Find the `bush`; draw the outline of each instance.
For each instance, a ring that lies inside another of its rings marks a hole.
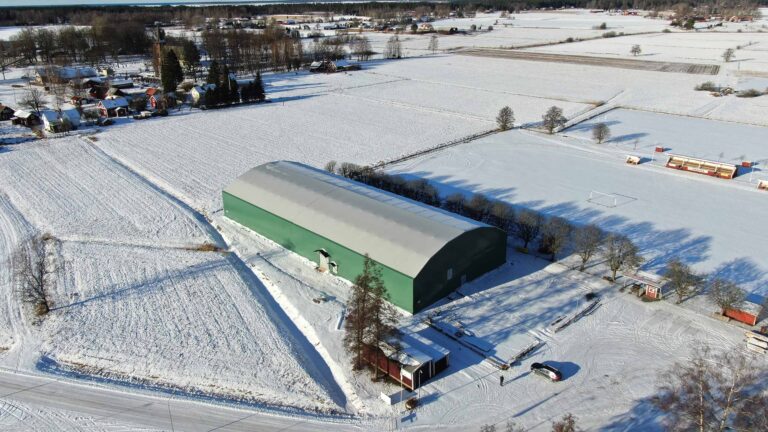
[[[610,32],[603,33],[602,36],[604,38],[612,38],[617,36],[617,33],[613,31],[608,31]]]
[[[708,81],[696,86],[694,89],[697,91],[712,91],[716,92],[720,91],[720,87],[716,85],[712,82]]]
[[[763,95],[763,93],[755,89],[749,89],[747,90],[739,91],[736,96],[738,97],[747,98],[757,97]]]
[[[666,33],[671,33],[671,30],[667,28],[666,28],[661,32]]]
[[[568,37],[565,41],[566,43],[570,43],[574,42],[574,38],[572,37]]]
[[[603,30],[607,29],[607,24],[608,23],[604,22],[597,26],[594,26],[593,29],[598,30]]]

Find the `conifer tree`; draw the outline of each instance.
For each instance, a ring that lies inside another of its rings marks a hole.
[[[174,92],[179,84],[183,79],[183,71],[176,55],[173,49],[171,49],[166,52],[162,63],[161,72],[161,80],[164,92]]]

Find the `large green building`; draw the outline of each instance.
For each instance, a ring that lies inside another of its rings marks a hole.
[[[462,284],[506,263],[506,234],[499,229],[296,162],[276,161],[255,167],[238,178],[223,191],[223,203],[226,216],[298,254],[316,262],[319,268],[352,281],[361,272],[365,253],[381,266],[384,281],[392,303],[411,313],[418,312],[451,292]]]

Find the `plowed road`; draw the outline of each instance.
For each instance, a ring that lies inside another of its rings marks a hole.
[[[93,386],[52,378],[17,374],[0,371],[0,402],[17,403],[54,410],[64,410],[81,415],[154,429],[173,431],[315,431],[319,430],[350,431],[360,430],[357,426],[344,423],[324,423],[301,417],[282,417],[251,410],[234,408],[185,400],[139,393],[130,393],[98,386]]]

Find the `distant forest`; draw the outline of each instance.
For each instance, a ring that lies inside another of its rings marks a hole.
[[[543,8],[573,7],[603,9],[641,9],[645,10],[694,9],[716,14],[733,11],[754,11],[758,5],[768,5],[768,0],[745,1],[737,0],[699,0],[684,2],[676,0],[528,0],[524,1],[494,0],[472,1],[455,0],[447,3],[413,2],[403,3],[394,2],[378,3],[300,3],[257,5],[224,5],[201,7],[171,6],[153,7],[107,6],[31,7],[0,8],[0,25],[6,26],[58,24],[91,25],[104,17],[115,23],[133,22],[147,24],[179,20],[191,26],[203,22],[206,17],[225,18],[271,14],[301,14],[309,11],[351,15],[371,16],[375,18],[393,18],[405,11],[421,10],[428,12],[437,9],[448,9],[468,12],[486,8],[515,11]]]

